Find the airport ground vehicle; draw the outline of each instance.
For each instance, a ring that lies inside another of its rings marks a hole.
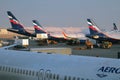
[[[101,42],[100,47],[106,49],[107,48],[111,48],[112,47],[112,43],[108,41],[102,41],[102,44]]]
[[[87,48],[88,49],[89,49],[93,48],[93,44],[88,38],[85,43]]]

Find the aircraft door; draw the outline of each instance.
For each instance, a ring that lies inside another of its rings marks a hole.
[[[50,80],[51,71],[49,70],[48,69],[45,73],[45,80]]]
[[[44,69],[40,69],[38,73],[38,80],[44,80]]]
[[[38,80],[50,80],[50,77],[51,71],[49,70],[40,69],[38,73]]]

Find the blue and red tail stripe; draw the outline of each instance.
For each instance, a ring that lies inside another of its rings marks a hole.
[[[12,29],[18,29],[19,31],[20,28],[24,28],[22,24],[20,24],[20,23],[14,15],[9,11],[7,11],[8,16],[11,24],[12,25]]]
[[[44,31],[42,27],[37,20],[32,20],[33,22],[34,28],[36,33],[46,33],[48,32]]]
[[[96,27],[93,22],[89,19],[87,19],[88,27],[89,25],[90,34],[98,34],[100,32],[99,28]]]
[[[29,36],[35,37],[36,35],[33,33],[31,33],[25,30],[24,27],[17,19],[10,11],[7,11],[8,16],[11,24],[12,28],[8,29],[7,30],[12,32],[24,35]]]

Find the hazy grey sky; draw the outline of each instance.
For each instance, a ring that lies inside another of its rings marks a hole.
[[[93,18],[91,19],[95,20],[96,24],[100,26],[98,27],[105,28],[112,28],[112,23],[115,22],[116,22],[117,25],[120,26],[120,0],[0,0],[0,26],[5,27],[9,27],[11,26],[8,19],[6,11],[11,11],[23,25],[28,26],[33,26],[32,21],[33,19],[37,19],[40,23],[42,25],[48,27],[46,26],[64,27],[71,27],[69,26],[76,27],[87,27],[87,24],[86,19],[89,18]]]

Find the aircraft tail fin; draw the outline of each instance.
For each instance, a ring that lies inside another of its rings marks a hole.
[[[69,37],[68,36],[64,31],[62,33],[65,39]]]
[[[113,23],[113,30],[118,30],[118,29],[115,23]]]
[[[11,24],[12,25],[12,29],[19,30],[17,31],[24,32],[25,30],[23,26],[19,21],[12,13],[11,11],[7,11],[8,16]]]
[[[96,34],[100,32],[101,31],[97,26],[91,19],[87,19],[88,27],[89,25],[90,34]]]
[[[42,26],[41,26],[37,20],[32,20],[34,27],[36,33],[46,33],[46,30],[45,32]]]

